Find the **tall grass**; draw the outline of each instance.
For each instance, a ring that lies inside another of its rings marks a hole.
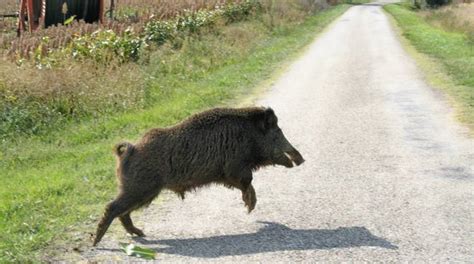
[[[472,3],[464,3],[454,4],[443,7],[436,9],[430,9],[421,11],[420,14],[423,17],[431,24],[435,26],[443,29],[447,31],[459,32],[467,35],[471,39],[474,45],[474,2]]]
[[[116,3],[116,10],[114,16],[115,19],[121,20],[125,19],[136,20],[146,19],[152,16],[160,20],[167,19],[180,15],[185,11],[183,10],[195,11],[205,9],[215,9],[216,7],[223,6],[230,3],[240,3],[246,0],[156,0],[152,1],[146,0],[117,0]],[[110,0],[106,1],[106,6],[110,6]]]

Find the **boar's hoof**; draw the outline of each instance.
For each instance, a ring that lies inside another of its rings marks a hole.
[[[140,237],[144,237],[146,236],[143,232],[143,231],[137,228],[135,228],[135,229],[131,231],[132,236],[134,234]]]
[[[243,199],[248,210],[248,213],[252,213],[250,212],[255,208],[256,202],[257,201],[255,191],[253,187],[251,186],[250,185],[247,191],[243,193]]]

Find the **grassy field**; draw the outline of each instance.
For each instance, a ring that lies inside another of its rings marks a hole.
[[[146,86],[144,97],[148,101],[143,109],[132,108],[125,112],[88,117],[79,122],[65,123],[61,129],[53,129],[33,137],[20,137],[12,141],[3,141],[0,150],[0,167],[2,182],[0,186],[0,262],[13,261],[21,262],[38,260],[45,257],[44,249],[54,241],[66,241],[71,248],[76,244],[88,243],[89,232],[94,232],[97,220],[106,202],[113,198],[115,192],[114,159],[111,149],[116,142],[126,139],[137,140],[143,132],[152,127],[170,125],[194,112],[214,106],[227,104],[253,90],[262,81],[270,77],[281,63],[293,56],[313,39],[327,24],[346,10],[349,5],[339,5],[295,23],[274,24],[270,29],[263,18],[255,18],[225,26],[216,34],[211,32],[192,39],[184,39],[179,53],[171,47],[163,47],[151,54],[146,66],[140,69],[139,77],[146,76],[145,80],[138,80]],[[119,69],[125,76],[132,66]]]
[[[420,64],[427,73],[428,79],[435,87],[442,89],[446,93],[456,109],[458,118],[464,123],[474,132],[474,40],[471,35],[471,28],[463,26],[470,21],[460,23],[459,18],[464,16],[462,15],[456,18],[456,15],[439,15],[440,12],[447,12],[440,10],[418,11],[412,9],[409,5],[404,3],[400,4],[385,5],[384,9],[392,15],[401,29],[403,36],[420,52],[427,55],[428,59],[424,58]],[[464,6],[463,10],[460,10],[453,14],[459,14],[466,9]]]

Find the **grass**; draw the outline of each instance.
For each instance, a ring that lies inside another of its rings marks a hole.
[[[115,193],[114,160],[111,149],[117,141],[138,139],[143,132],[152,127],[171,125],[192,113],[211,107],[225,104],[250,92],[262,81],[270,77],[279,66],[312,41],[316,33],[321,31],[327,24],[346,10],[349,5],[340,5],[309,17],[303,23],[281,26],[270,32],[266,31],[260,20],[253,20],[236,24],[226,28],[225,34],[249,37],[245,32],[254,30],[256,36],[251,47],[243,45],[243,49],[229,50],[218,67],[208,67],[206,52],[229,44],[215,36],[209,35],[195,41],[183,42],[187,46],[181,53],[174,53],[173,49],[164,49],[151,57],[147,72],[147,98],[153,98],[147,108],[119,114],[103,116],[76,124],[70,124],[43,136],[19,138],[15,143],[4,142],[0,149],[0,167],[2,182],[0,186],[0,262],[14,261],[19,262],[33,261],[45,256],[44,249],[54,241],[66,241],[72,245],[89,243],[87,231],[94,232],[96,223],[106,202],[113,198]],[[187,62],[191,62],[192,70],[186,72]],[[159,77],[164,71],[169,71],[164,77]],[[163,61],[163,57],[172,61]]]
[[[392,15],[401,29],[403,36],[420,52],[427,55],[429,59],[424,59],[424,63],[421,63],[422,68],[429,72],[428,79],[434,86],[442,89],[449,97],[456,109],[457,115],[460,121],[464,123],[474,132],[474,44],[468,35],[458,32],[447,31],[441,28],[432,25],[427,21],[418,13],[405,4],[392,4],[384,6],[384,9]]]

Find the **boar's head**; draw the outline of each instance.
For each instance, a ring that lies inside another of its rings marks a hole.
[[[261,115],[258,116],[256,123],[259,131],[259,135],[256,142],[258,151],[258,155],[262,158],[263,162],[267,164],[281,165],[290,168],[294,166],[293,163],[298,166],[304,162],[304,160],[300,153],[291,145],[284,135],[278,124],[278,119],[274,112],[271,108],[266,108]]]

